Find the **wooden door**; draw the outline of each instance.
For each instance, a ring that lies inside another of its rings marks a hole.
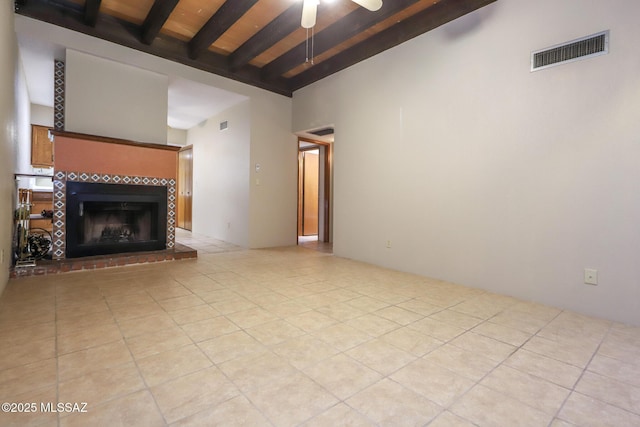
[[[193,169],[193,148],[190,146],[183,149],[179,152],[178,171],[178,193],[177,226],[184,229],[191,230],[192,226]]]
[[[316,151],[307,151],[303,153],[303,206],[302,210],[303,218],[303,231],[302,235],[306,236],[318,234],[318,195],[319,173],[319,153]]]
[[[298,157],[298,208],[297,223],[298,227],[297,235],[302,237],[303,233],[303,214],[304,210],[303,208],[304,204],[303,200],[304,194],[304,152],[299,150]]]

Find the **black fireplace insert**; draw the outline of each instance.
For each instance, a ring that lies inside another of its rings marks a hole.
[[[167,202],[167,187],[157,186],[72,182],[67,182],[66,199],[66,258],[74,258],[86,256],[141,251],[161,250],[166,248]]]

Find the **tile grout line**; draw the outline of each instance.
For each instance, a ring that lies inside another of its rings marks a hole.
[[[54,296],[54,318],[55,348],[56,370],[56,400],[59,401],[60,370],[59,365],[59,359],[58,326],[58,286],[57,282],[54,286],[55,291]],[[61,423],[60,414],[58,413],[56,414],[57,422],[57,426],[60,427]]]
[[[609,405],[623,411],[633,415],[640,415],[640,413],[635,413],[625,408],[619,406],[613,403],[610,403],[593,396],[587,395],[576,390],[577,385],[578,385],[584,376],[588,369],[591,363],[599,351],[602,345],[611,332],[613,328],[613,322],[611,322],[608,327],[606,332],[603,336],[595,350],[586,364],[579,377],[575,382],[567,397],[564,400],[560,408],[557,412],[554,418],[561,419],[559,416],[566,403],[569,399],[571,395],[575,393],[600,402],[606,405]],[[609,378],[608,376],[605,377]]]
[[[537,334],[537,332],[531,335],[526,341],[519,346],[513,346],[517,347],[505,358],[481,377],[477,380],[474,380],[474,385],[470,387],[463,393],[452,400],[450,404],[446,406],[442,412],[448,411],[461,418],[471,423],[474,422],[452,411],[451,408],[472,390],[481,384],[480,383],[498,368],[504,364],[504,362],[519,350],[532,338]],[[482,324],[489,322],[489,320],[506,311],[508,311],[504,309],[489,318],[485,319],[477,325],[469,329],[467,329],[461,334],[444,343],[449,343],[459,336],[471,331],[476,327]],[[517,399],[515,400],[532,408],[538,411],[543,412],[543,411]],[[553,319],[560,315],[560,311]],[[553,320],[547,321],[547,325]],[[453,305],[455,306],[460,304],[463,302]],[[538,333],[539,331],[543,328],[539,328]],[[552,422],[553,418],[549,421]]]
[[[137,373],[140,378],[145,386],[144,390],[148,392],[152,399],[158,413],[162,418],[166,426],[168,426],[167,420],[158,403],[154,394],[153,394],[149,385],[141,370],[137,360],[134,356],[128,343],[119,321],[112,310],[111,303],[110,305],[103,293],[103,296],[111,314],[113,319],[117,326],[122,338],[122,340],[127,349],[132,360],[136,368]],[[121,396],[114,397],[108,401],[116,400],[118,398],[124,397],[138,392],[141,390],[136,390],[132,392]]]

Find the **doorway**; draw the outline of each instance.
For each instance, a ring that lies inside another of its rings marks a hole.
[[[186,146],[179,151],[178,164],[178,183],[177,218],[177,227],[192,231],[192,208],[193,186],[193,146]]]
[[[298,244],[318,250],[332,253],[331,242],[331,206],[330,202],[331,188],[331,163],[332,147],[330,143],[302,138],[298,142],[298,219],[297,226]]]
[[[308,237],[315,236],[317,241],[319,228],[318,224],[319,216],[319,149],[313,148],[299,151],[299,208],[298,235],[301,237]]]

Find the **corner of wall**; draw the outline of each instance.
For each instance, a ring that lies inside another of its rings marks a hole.
[[[235,105],[188,130],[187,135],[187,145],[193,145],[193,232],[229,242],[242,247],[249,247],[249,192],[248,173],[250,158],[250,101],[247,100]],[[228,129],[220,130],[219,125],[221,121],[227,121]]]
[[[0,294],[4,289],[8,281],[11,262],[13,223],[13,206],[15,206],[15,195],[14,174],[17,151],[17,141],[23,131],[19,127],[17,113],[20,105],[26,104],[28,113],[28,95],[26,91],[26,86],[19,59],[17,42],[14,30],[14,23],[13,2],[4,2],[0,7],[0,92],[4,94],[0,99],[0,207],[0,256],[2,260],[0,264]]]
[[[296,244],[297,212],[297,140],[292,131],[292,99],[272,94],[251,98],[251,148],[249,177],[250,183],[250,248],[288,246]]]

